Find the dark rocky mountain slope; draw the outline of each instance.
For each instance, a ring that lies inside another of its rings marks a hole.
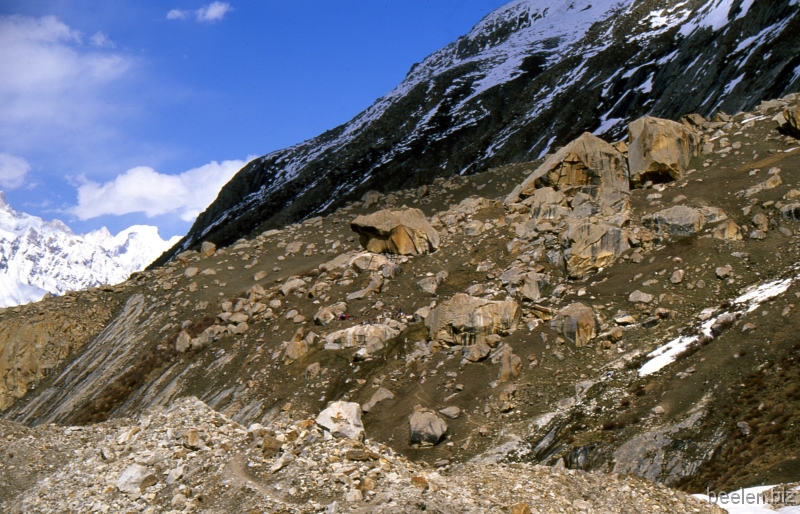
[[[205,240],[224,245],[248,234],[328,212],[372,189],[386,191],[429,184],[434,178],[477,173],[498,165],[531,161],[587,130],[611,138],[621,136],[628,121],[646,114],[673,119],[689,111],[706,115],[719,111],[734,112],[755,107],[761,100],[800,90],[800,4],[795,0],[590,0],[516,0],[488,15],[468,34],[413,66],[403,83],[352,120],[313,139],[252,161],[227,184],[213,204],[200,215],[186,237],[160,258],[157,265]]]

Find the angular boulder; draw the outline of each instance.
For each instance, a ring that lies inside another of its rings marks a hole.
[[[628,161],[631,185],[639,188],[646,182],[662,183],[682,179],[691,159],[698,154],[700,140],[696,132],[677,122],[647,116],[628,124]]]
[[[468,346],[484,341],[489,334],[509,334],[515,331],[521,316],[520,306],[514,301],[495,301],[487,300],[460,293],[438,305],[431,313],[425,322],[430,330],[430,337],[441,341]]]
[[[431,225],[421,210],[417,209],[405,209],[403,210],[382,210],[366,216],[360,214],[351,224],[351,229],[359,234],[361,246],[370,252],[377,253],[387,253],[407,255],[416,255],[434,252],[439,247],[439,237],[437,232]]]
[[[410,442],[413,444],[430,445],[434,445],[440,442],[444,437],[448,429],[447,423],[433,412],[426,409],[418,409],[409,417],[409,424]]]
[[[629,190],[628,175],[628,167],[623,154],[603,140],[587,132],[582,135],[549,157],[544,163],[509,194],[505,201],[506,204],[516,203],[534,195],[535,189],[550,187],[557,191],[578,189],[596,196],[600,190],[614,190],[625,191]]]
[[[561,334],[576,345],[579,348],[584,346],[597,336],[599,332],[599,323],[592,308],[582,303],[576,302],[562,309],[550,323],[553,330]]]
[[[376,338],[382,342],[397,336],[400,331],[383,324],[374,324],[372,325],[359,325],[331,333],[325,337],[326,343],[326,348],[336,347],[343,348],[348,348],[358,346],[363,346],[372,339]]]
[[[364,430],[361,418],[361,407],[356,403],[351,402],[337,401],[330,404],[326,409],[319,413],[316,419],[317,424],[328,431],[335,437],[339,437],[354,440],[361,440],[364,436]]]
[[[800,138],[800,102],[792,107],[788,107],[783,111],[783,115],[786,120],[786,127],[789,132],[795,137]]]
[[[380,387],[372,396],[370,400],[366,403],[362,405],[362,411],[367,413],[371,411],[375,406],[378,403],[385,400],[389,400],[393,399],[395,395],[390,391],[386,388]]]
[[[149,487],[157,483],[157,479],[154,473],[148,467],[138,464],[132,464],[123,471],[118,478],[116,484],[119,490],[135,497],[137,497]]]
[[[314,321],[319,325],[325,325],[338,319],[339,315],[346,313],[347,309],[347,304],[344,302],[340,302],[327,306],[321,307],[314,316]]]
[[[657,212],[642,218],[644,226],[658,232],[666,232],[672,235],[681,236],[689,236],[701,230],[706,222],[705,218],[699,210],[684,206],[678,205]]]
[[[630,248],[628,231],[619,227],[606,223],[587,220],[575,220],[569,224],[568,228],[562,236],[562,246],[566,247],[564,254],[567,270],[571,278],[582,278],[592,271],[610,265],[624,252]]]

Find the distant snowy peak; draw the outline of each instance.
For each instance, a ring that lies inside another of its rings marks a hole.
[[[115,284],[126,280],[132,272],[141,270],[176,242],[178,237],[165,241],[159,236],[157,227],[139,225],[131,227],[114,236],[104,227],[85,235],[77,235],[65,224],[59,220],[45,221],[38,217],[16,211],[7,204],[4,195],[0,191],[0,307],[7,307],[39,300],[46,293],[57,295],[70,290],[78,290],[103,284]]]

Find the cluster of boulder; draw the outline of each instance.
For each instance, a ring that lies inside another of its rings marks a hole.
[[[630,123],[627,140],[612,145],[587,132],[550,156],[526,179],[507,196],[504,203],[519,237],[531,240],[542,236],[547,243],[548,234],[559,234],[559,240],[550,242],[562,253],[557,257],[570,277],[578,278],[611,264],[622,254],[642,241],[631,232],[630,188],[682,179],[692,157],[700,153],[700,138],[698,133],[681,123],[649,117],[645,117]]]

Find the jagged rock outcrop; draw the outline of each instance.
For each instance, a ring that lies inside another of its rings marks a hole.
[[[682,124],[673,121],[646,116],[632,122],[628,128],[628,161],[630,168],[630,179],[633,186],[640,187],[647,182],[661,183],[682,179],[687,168],[690,159],[699,153],[699,136]]]
[[[351,222],[351,227],[359,236],[362,247],[370,252],[377,253],[387,253],[405,255],[416,255],[434,252],[439,247],[439,236],[435,229],[431,226],[423,212],[418,209],[405,209],[403,210],[384,210],[365,216],[359,216]]]

